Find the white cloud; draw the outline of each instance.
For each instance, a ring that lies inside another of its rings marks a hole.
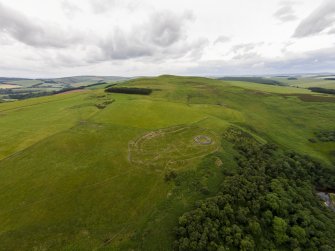
[[[136,58],[151,57],[156,60],[159,60],[158,56],[165,58],[182,57],[195,50],[201,52],[204,44],[204,39],[192,41],[188,41],[187,32],[187,24],[193,20],[192,13],[186,12],[179,14],[169,11],[159,11],[149,15],[149,19],[145,22],[139,25],[134,26],[127,32],[124,31],[118,28],[111,33],[100,45],[102,51],[101,56],[101,60],[112,59],[123,59]]]
[[[32,19],[28,17],[19,11],[10,8],[0,3],[0,18],[1,16],[0,28],[2,32],[11,36],[17,40],[23,43],[31,46],[40,47],[67,47],[73,44],[81,41],[83,34],[79,33],[81,32],[68,29],[63,29],[61,26],[54,23],[46,23],[40,20],[36,19]]]
[[[282,2],[280,7],[274,14],[275,17],[282,22],[284,22],[293,21],[297,19],[297,17],[294,10],[293,11],[292,3],[294,2]]]
[[[311,1],[303,0],[294,2],[278,0],[236,0],[232,1],[212,0],[208,1],[188,0],[153,1],[149,0],[24,0],[14,0],[8,1],[0,0],[0,54],[2,58],[0,62],[0,75],[45,77],[51,76],[91,74],[110,75],[155,75],[167,73],[174,74],[203,74],[217,72],[222,74],[251,72],[255,74],[269,73],[271,70],[283,72],[305,67],[310,70],[322,67],[329,68],[334,59],[330,57],[325,57],[323,50],[332,51],[334,35],[334,3],[329,0],[324,3],[320,0]],[[318,55],[318,65],[309,63],[312,58],[304,55]]]
[[[82,12],[82,9],[78,6],[74,4],[67,0],[65,0],[61,2],[61,6],[66,16],[71,19],[72,18],[79,12]]]

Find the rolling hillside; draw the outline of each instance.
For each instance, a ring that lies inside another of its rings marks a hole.
[[[311,92],[307,89],[195,77],[165,76],[151,78],[140,78],[118,83],[118,87],[152,89],[151,95],[142,95],[105,92],[102,87],[0,104],[0,250],[172,250],[178,218],[186,212],[194,208],[195,202],[217,194],[228,171],[236,169],[236,151],[233,144],[221,138],[227,129],[234,127],[250,135],[261,144],[272,143],[285,150],[292,150],[303,155],[307,155],[331,169],[335,162],[335,141],[324,142],[314,138],[318,132],[335,130],[335,97]],[[73,85],[88,81],[86,78],[58,80]],[[320,210],[327,210],[319,201]],[[101,79],[89,79],[94,82]]]

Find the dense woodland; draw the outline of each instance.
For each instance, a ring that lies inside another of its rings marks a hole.
[[[307,156],[300,155],[294,152],[283,150],[272,144],[261,145],[250,135],[236,128],[230,128],[223,134],[223,142],[232,142],[237,153],[236,160],[238,166],[236,170],[229,167],[224,168],[224,179],[218,194],[196,204],[196,208],[186,213],[180,217],[176,233],[175,250],[334,250],[335,244],[335,213],[326,207],[316,193],[316,189],[324,189],[335,188],[335,175],[333,169],[324,166]]]

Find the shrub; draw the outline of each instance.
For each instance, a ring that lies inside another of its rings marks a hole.
[[[169,181],[175,179],[177,177],[177,173],[176,171],[172,169],[168,169],[165,174],[165,178],[164,176],[165,181]]]

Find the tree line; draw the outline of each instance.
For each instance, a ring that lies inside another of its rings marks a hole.
[[[307,89],[311,90],[313,92],[328,94],[333,94],[333,95],[335,94],[335,90],[334,89],[330,89],[318,87],[311,87]]]
[[[152,89],[146,88],[127,87],[126,87],[110,87],[112,88],[108,88],[104,91],[112,93],[134,94],[145,95],[150,95],[152,93]]]

